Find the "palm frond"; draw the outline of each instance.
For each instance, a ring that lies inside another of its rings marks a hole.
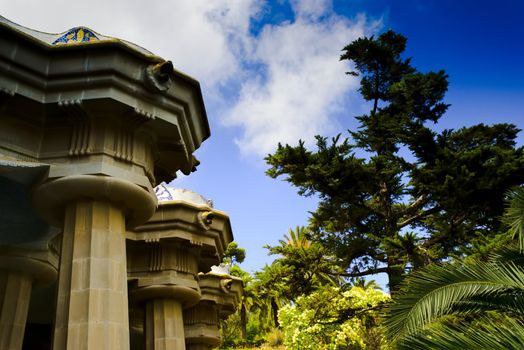
[[[501,264],[512,263],[518,266],[522,266],[524,269],[524,255],[519,249],[519,247],[513,244],[509,244],[509,246],[497,251],[492,253],[489,257],[489,261],[494,263]]]
[[[507,207],[503,219],[504,223],[509,226],[509,229],[513,236],[518,236],[520,249],[522,251],[524,251],[524,187],[517,187],[508,193]]]
[[[475,297],[486,295],[504,295],[518,290],[521,294],[524,290],[524,269],[514,264],[501,265],[492,263],[475,262],[467,264],[459,268],[451,265],[433,266],[423,269],[409,277],[389,309],[389,315],[386,319],[387,334],[389,338],[394,340],[417,333],[425,328],[428,324],[445,315],[454,313],[460,304],[471,301]],[[463,313],[468,312],[468,308],[463,308]],[[491,308],[496,308],[497,304],[492,304]],[[501,310],[505,308],[504,304],[500,306]],[[470,308],[469,312],[476,311]]]
[[[467,300],[459,302],[453,305],[450,313],[460,315],[473,314],[477,314],[495,310],[502,310],[504,314],[517,316],[524,315],[524,290],[511,288],[502,293],[492,294],[487,293],[473,296]]]
[[[500,317],[486,316],[478,319],[474,326],[461,324],[456,325],[449,322],[440,323],[436,323],[422,332],[404,338],[396,344],[396,349],[401,350],[449,350],[464,349],[487,350],[521,350],[524,343],[524,325],[521,321],[507,317]]]

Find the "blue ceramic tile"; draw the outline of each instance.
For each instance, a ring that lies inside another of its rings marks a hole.
[[[71,29],[59,38],[55,40],[52,44],[54,45],[59,44],[65,44],[83,42],[88,42],[92,41],[99,40],[95,33],[88,29],[83,27],[79,27]]]

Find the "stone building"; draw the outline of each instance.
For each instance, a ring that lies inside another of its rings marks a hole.
[[[102,35],[88,28],[78,27],[57,35],[27,29],[0,16],[0,350],[39,349],[210,349],[218,344],[218,319],[234,311],[243,291],[241,281],[228,275],[209,271],[212,265],[219,264],[226,246],[233,239],[228,216],[195,193],[170,188],[163,183],[173,181],[178,170],[189,176],[199,163],[192,153],[211,135],[200,88],[197,81],[173,68],[171,63],[132,43]]]

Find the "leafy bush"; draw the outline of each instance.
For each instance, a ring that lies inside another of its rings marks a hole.
[[[267,345],[273,347],[279,346],[283,344],[283,332],[279,329],[277,328],[273,328],[267,335]]]
[[[279,320],[283,331],[284,343],[288,349],[306,350],[375,349],[386,349],[385,345],[380,332],[377,340],[377,331],[380,331],[377,325],[378,312],[377,307],[389,299],[389,295],[377,289],[356,287],[346,290],[330,286],[326,286],[306,296],[299,297],[294,305],[287,305],[281,308],[279,315]],[[373,343],[368,342],[368,335],[371,341]]]

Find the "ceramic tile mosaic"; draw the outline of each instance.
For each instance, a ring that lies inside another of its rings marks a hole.
[[[60,44],[65,44],[83,42],[87,42],[94,41],[99,39],[95,33],[88,29],[83,27],[79,27],[71,29],[52,43],[53,45]]]
[[[159,201],[165,201],[174,200],[174,198],[169,188],[162,183],[154,188],[155,192],[156,195]]]

